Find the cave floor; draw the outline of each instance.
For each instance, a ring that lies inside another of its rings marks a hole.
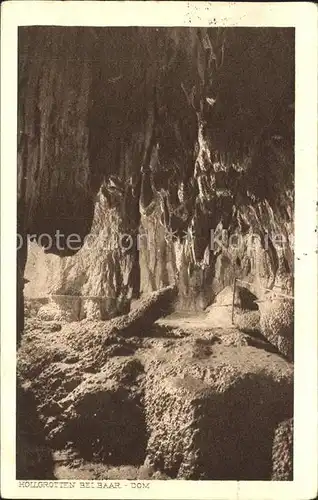
[[[213,328],[224,328],[232,330],[237,328],[231,321],[230,315],[224,314],[224,309],[220,311],[216,309],[208,313],[204,312],[176,312],[164,318],[158,320],[156,324],[167,326],[173,328],[180,328],[190,332],[197,332],[198,330],[209,331]]]
[[[153,472],[150,468],[143,465],[138,466],[130,465],[121,465],[117,466],[96,462],[89,462],[79,458],[73,457],[64,451],[55,451],[53,455],[54,467],[54,475],[57,480],[120,480],[149,479],[153,478]],[[156,477],[156,479],[167,479],[162,473],[162,477]]]
[[[145,364],[163,350],[167,359],[169,357],[170,347],[179,344],[181,337],[186,337],[193,341],[200,339],[209,341],[218,340],[228,346],[234,346],[228,350],[228,356],[232,355],[235,361],[237,346],[248,345],[260,348],[259,353],[260,357],[263,349],[268,350],[269,346],[253,336],[245,335],[243,330],[238,327],[237,323],[242,314],[236,309],[234,317],[236,325],[231,322],[232,307],[224,307],[197,312],[177,312],[156,321],[149,335],[140,338],[136,344],[137,350],[134,356]],[[152,470],[145,465],[139,464],[135,465],[131,464],[114,465],[99,461],[90,461],[85,459],[73,450],[66,448],[53,451],[54,474],[55,478],[61,480],[94,480],[169,479],[164,473]],[[90,323],[85,321],[67,324],[56,325],[57,322],[44,322],[29,318],[26,322],[26,339],[24,344],[25,348],[35,342],[32,352],[50,349],[52,346],[66,355],[69,348],[69,340],[80,338],[79,330],[90,335],[93,330],[104,329],[105,322]],[[253,311],[243,313],[251,324],[258,320]],[[22,354],[22,359],[28,359],[27,349],[26,354]],[[257,362],[258,355],[257,350],[253,355]],[[59,325],[59,334],[55,331]],[[98,334],[95,340],[98,344]]]

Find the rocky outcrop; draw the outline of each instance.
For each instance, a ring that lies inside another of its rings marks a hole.
[[[292,299],[271,298],[273,299],[261,302],[260,300],[259,305],[261,314],[260,323],[261,332],[267,340],[277,347],[278,351],[290,361],[293,361],[294,357],[294,304]]]
[[[237,285],[236,285],[234,293],[234,286],[232,285],[224,288],[220,293],[216,295],[214,302],[210,306],[205,309],[206,315],[206,320],[215,327],[229,327],[235,325],[242,330],[248,330],[259,329],[259,321],[260,317],[256,300],[256,296],[250,292],[247,288]]]
[[[63,297],[55,297],[55,300],[50,299],[48,303],[44,305],[38,310],[37,314],[38,320],[49,321],[75,321],[80,319],[80,298],[76,297]]]
[[[151,327],[156,320],[169,314],[173,309],[174,300],[177,293],[177,288],[174,286],[169,286],[152,293],[148,298],[146,298],[140,301],[139,307],[137,307],[126,316],[120,317],[114,320],[110,324],[114,326],[120,333],[120,335],[127,336],[141,335]]]
[[[252,291],[261,300],[265,288],[278,285],[292,274],[293,195],[294,39],[292,30],[265,28],[177,28],[169,29],[139,28],[61,28],[27,27],[20,31],[19,80],[19,146],[18,151],[19,233],[33,233],[33,239],[46,246],[48,238],[40,237],[44,232],[54,240],[48,251],[64,256],[77,251],[64,243],[68,235],[77,234],[82,248],[76,256],[55,261],[52,271],[51,294],[76,294],[97,297],[88,299],[82,314],[95,319],[104,319],[125,312],[130,299],[176,282],[179,290],[176,308],[181,309],[203,310],[221,289],[233,283],[234,277],[246,277],[251,283]],[[19,253],[20,274],[24,274],[24,246]],[[57,248],[56,231],[64,234],[62,249]],[[111,249],[110,234],[122,239]],[[88,233],[91,237],[91,248],[83,239]],[[228,235],[220,242],[219,235]]]
[[[234,302],[233,300],[234,286],[229,286],[225,287],[216,297],[213,304],[220,306],[231,306],[233,305],[241,309],[250,310],[256,310],[259,308],[255,302],[256,296],[251,293],[248,289],[243,286],[236,285],[235,287]],[[209,307],[205,310],[209,311],[212,307]]]
[[[45,323],[45,330],[38,320],[27,320],[27,328],[19,351],[18,364],[19,377],[34,395],[43,431],[52,449],[71,449],[84,459],[117,466],[125,464],[143,465],[165,477],[191,479],[270,479],[274,469],[285,468],[285,454],[280,463],[284,440],[276,433],[279,444],[274,446],[273,438],[278,424],[293,415],[293,365],[271,352],[264,343],[236,330],[184,330],[182,336],[179,328],[155,325],[144,332],[143,336],[127,337],[111,326],[116,320],[106,322]]]
[[[293,436],[294,430],[293,419],[289,419],[280,423],[275,431],[272,453],[272,461],[273,465],[272,474],[272,480],[284,480],[293,481],[293,445],[294,441]]]
[[[147,435],[143,408],[140,401],[140,390],[138,386],[138,377],[143,371],[143,367],[137,359],[113,356],[98,374],[89,376],[80,384],[65,398],[59,401],[59,406],[64,410],[59,418],[60,424],[53,427],[50,433],[50,438],[55,446],[63,447],[67,440],[72,442],[74,448],[78,450],[83,458],[90,459],[98,458],[113,464],[141,464],[144,457]]]
[[[105,197],[100,193],[95,208],[94,219],[90,234],[83,241],[74,239],[72,248],[78,250],[77,255],[61,258],[51,254],[46,254],[37,244],[30,242],[29,247],[29,259],[26,269],[26,275],[30,280],[25,289],[26,297],[50,296],[50,302],[66,316],[76,319],[106,320],[129,311],[129,304],[133,294],[135,272],[132,268],[132,264],[129,252],[122,242],[119,226],[120,220],[115,210],[108,210]],[[80,300],[80,309],[76,306]]]
[[[39,417],[35,398],[33,392],[22,386],[20,381],[18,381],[17,388],[17,417],[16,426],[17,430],[16,451],[16,479],[55,479],[54,474],[53,456],[51,448],[47,442],[42,423]]]
[[[24,329],[23,287],[29,298],[45,300],[35,318],[28,319],[18,356],[18,375],[33,394],[45,436],[52,448],[63,448],[67,445],[87,459],[120,464],[137,462],[162,477],[197,479],[270,479],[288,460],[273,441],[277,426],[293,414],[292,324],[290,303],[283,300],[268,301],[265,289],[293,294],[294,30],[266,28],[127,28],[21,27],[19,34],[18,184],[18,231],[22,245],[18,252],[18,335]],[[204,314],[203,324],[171,326],[167,323],[153,324],[172,310]],[[235,326],[231,320],[231,288],[236,277],[248,282],[249,301],[239,288],[235,300]],[[259,311],[250,307],[257,296]],[[273,352],[274,346],[285,355],[285,359]],[[264,337],[256,335],[260,322]],[[245,323],[243,334],[238,328],[239,323]],[[211,311],[202,312],[213,302]],[[221,316],[227,323],[220,326]]]
[[[273,433],[279,420],[292,413],[293,397],[292,371],[290,365],[274,355],[270,358],[264,353],[255,350],[251,347],[240,348],[208,345],[204,343],[192,343],[188,341],[186,346],[177,346],[168,353],[163,351],[147,374],[146,391],[146,406],[147,422],[150,434],[147,451],[150,462],[173,477],[192,479],[244,480],[249,479],[268,479],[271,472],[271,453]]]

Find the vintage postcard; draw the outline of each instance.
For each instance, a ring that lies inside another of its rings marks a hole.
[[[128,499],[309,500],[317,495],[317,9],[313,3],[31,1],[3,2],[1,14],[1,494],[3,498],[73,499],[90,498]]]

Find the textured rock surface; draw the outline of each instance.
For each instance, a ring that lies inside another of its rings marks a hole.
[[[71,441],[84,459],[93,459],[97,457],[113,464],[133,464],[142,462],[147,438],[143,409],[138,391],[138,376],[143,370],[142,365],[135,359],[118,357],[114,356],[98,374],[89,376],[65,398],[58,403],[64,410],[60,417],[60,425],[54,427],[49,435],[54,444],[62,447],[66,441]]]
[[[293,481],[293,441],[294,443],[293,435],[294,431],[293,418],[280,423],[275,431],[272,454],[272,461],[273,465],[272,474],[272,480],[284,480]]]
[[[132,462],[131,449],[139,462],[130,474],[139,474],[147,451],[146,467],[165,477],[228,479],[271,479],[273,434],[279,422],[292,417],[293,365],[273,352],[273,346],[258,334],[259,311],[238,312],[245,300],[238,296],[235,307],[236,320],[245,321],[244,334],[232,325],[215,328],[229,305],[217,305],[223,312],[213,326],[207,314],[190,325],[183,319],[176,327],[167,321],[153,326],[153,322],[174,309],[200,314],[225,287],[232,286],[234,278],[244,278],[260,303],[267,300],[264,288],[293,293],[294,92],[294,30],[263,28],[98,28],[20,27],[18,137],[18,231],[24,242],[18,253],[18,335],[22,332],[24,315],[23,294],[26,263],[26,296],[50,300],[41,306],[36,319],[28,320],[19,353],[18,372],[24,385],[34,394],[44,432],[52,446],[67,448],[67,441],[88,460]],[[292,314],[274,303],[260,311],[264,336],[290,359],[290,323]],[[32,234],[28,260],[26,232]],[[46,248],[46,253],[35,246],[35,242]],[[135,303],[155,290],[155,294]]]
[[[18,186],[19,190],[19,233],[30,232],[38,242],[42,232],[53,236],[58,230],[66,236],[77,233],[83,247],[75,257],[43,260],[42,271],[49,279],[42,279],[29,261],[26,269],[33,283],[26,288],[41,293],[71,294],[104,297],[87,302],[81,315],[95,319],[105,319],[126,311],[126,300],[173,283],[178,282],[179,295],[176,307],[182,310],[201,310],[211,303],[215,295],[237,277],[245,277],[252,283],[251,291],[262,299],[264,286],[270,288],[285,281],[292,275],[293,257],[291,237],[293,232],[293,112],[294,95],[293,32],[283,29],[204,28],[159,30],[138,27],[125,29],[77,28],[23,28],[20,33]],[[23,275],[26,254],[24,246],[19,254],[20,275]],[[48,251],[59,254],[74,253],[75,249],[57,249],[55,243]],[[224,230],[233,238],[220,244],[219,237]],[[275,237],[287,239],[284,245],[276,244]],[[90,233],[90,247],[82,239]],[[212,245],[211,230],[217,240]],[[208,101],[216,98],[213,107]],[[271,78],[262,77],[269,72]],[[40,243],[47,244],[45,237]]]
[[[45,434],[43,431],[43,426],[39,418],[34,394],[26,388],[22,387],[20,381],[18,381],[17,388],[17,423],[16,474],[16,479],[55,479],[53,469],[54,468],[52,451],[46,440]]]
[[[262,334],[266,337],[267,340],[277,347],[278,351],[285,356],[288,360],[293,361],[294,357],[294,302],[291,300],[287,300],[274,298],[274,299],[262,302],[259,303],[261,315],[260,324]]]
[[[149,479],[156,480],[165,480],[170,479],[167,475],[159,471],[155,471],[152,466],[142,465],[124,465],[116,466],[109,464],[97,462],[96,461],[92,462],[82,459],[72,451],[66,451],[65,450],[55,452],[54,455],[56,462],[55,470],[56,478],[62,480],[68,479],[72,480],[76,479],[81,480],[110,480],[114,481],[123,480],[133,480],[138,479],[145,480]]]
[[[259,325],[259,317],[258,306],[255,301],[257,297],[246,288],[237,285],[235,290],[234,303],[233,300],[233,285],[225,287],[216,297],[214,301],[210,306],[205,309],[206,319],[210,324],[216,327],[229,327],[234,325],[243,330],[249,330],[258,329]]]
[[[234,306],[244,309],[252,310],[256,310],[259,308],[255,302],[256,298],[247,288],[237,285],[236,286],[235,291],[234,302]],[[217,295],[215,299],[214,304],[221,306],[232,306],[233,300],[233,286],[227,286]],[[206,309],[209,310],[209,308]]]
[[[42,306],[46,305],[48,302],[48,298],[31,299],[27,298],[24,301],[24,313],[25,317],[29,318],[33,317],[34,318],[38,313]]]
[[[80,319],[80,298],[75,296],[73,297],[61,297],[58,299],[53,300],[51,299],[48,304],[43,305],[37,312],[37,316],[39,320],[48,321],[75,321]]]
[[[115,336],[115,328],[102,322],[64,323],[58,332],[57,323],[46,321],[44,330],[39,321],[28,320],[26,330],[18,356],[18,370],[19,376],[34,394],[38,410],[42,417],[41,425],[52,447],[63,448],[71,443],[73,448],[86,460],[102,459],[114,464],[136,463],[142,464],[147,435],[146,431],[139,378],[143,373],[143,364],[133,355],[142,343],[139,338],[128,340],[119,335]]]
[[[251,347],[212,346],[199,341],[174,348],[168,353],[164,351],[147,375],[145,402],[150,437],[147,450],[149,459],[153,464],[173,477],[192,479],[269,479],[271,472],[271,453],[273,433],[278,422],[285,416],[292,414],[293,398],[292,367],[277,356],[263,353]]]
[[[93,461],[110,466],[129,464],[139,468],[145,461],[145,467],[164,476],[194,479],[270,479],[275,462],[275,470],[284,469],[285,457],[280,465],[280,449],[272,453],[274,432],[280,422],[291,417],[293,410],[293,365],[270,351],[270,344],[234,329],[189,328],[155,325],[140,337],[127,337],[111,326],[116,319],[105,323],[84,321],[71,323],[45,322],[45,329],[38,320],[27,320],[27,329],[18,355],[18,374],[23,383],[34,395],[44,434],[53,449],[72,449],[83,461]]]

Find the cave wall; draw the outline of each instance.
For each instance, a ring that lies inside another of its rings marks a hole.
[[[179,285],[178,309],[202,309],[212,301],[215,294],[236,277],[246,277],[260,298],[266,288],[292,289],[293,260],[292,243],[275,245],[272,235],[282,235],[288,239],[293,235],[294,109],[294,33],[292,29],[256,28],[84,28],[29,27],[19,29],[19,101],[18,180],[19,231],[37,235],[32,239],[37,240],[44,232],[54,236],[57,229],[66,236],[75,232],[83,240],[88,233],[93,242],[90,247],[85,243],[80,251],[58,250],[54,244],[48,251],[60,255],[50,272],[49,284],[39,286],[28,260],[26,270],[34,290],[44,293],[104,296],[126,307],[126,301],[173,282]],[[241,238],[242,245],[211,246],[211,231],[223,231]],[[90,302],[81,314],[106,317],[113,310],[111,305],[103,307]],[[113,248],[114,239],[129,235]],[[24,262],[20,250],[19,261],[23,274]],[[251,234],[259,236],[251,246]],[[41,266],[47,270],[44,257]]]
[[[76,232],[83,236],[90,230],[94,203],[94,193],[89,165],[88,144],[88,117],[89,95],[92,78],[91,62],[92,42],[86,37],[82,28],[66,30],[47,27],[26,27],[19,29],[19,88],[18,111],[18,200],[23,208],[23,213],[18,216],[23,222],[22,229],[30,234],[39,235],[46,233],[53,235],[57,230],[66,234]]]

